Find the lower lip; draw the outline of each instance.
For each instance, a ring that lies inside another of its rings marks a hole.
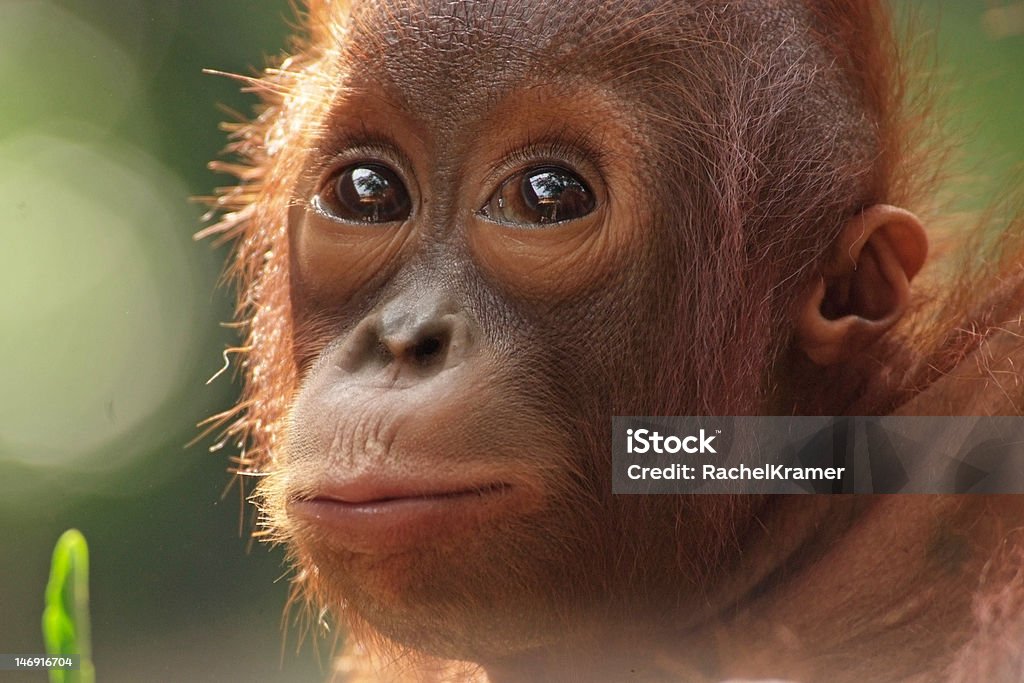
[[[310,500],[294,500],[289,503],[289,513],[323,530],[334,541],[346,549],[355,552],[395,551],[419,545],[434,545],[464,530],[471,530],[505,506],[511,497],[509,486],[496,486],[486,490],[351,503],[329,498],[318,498]]]

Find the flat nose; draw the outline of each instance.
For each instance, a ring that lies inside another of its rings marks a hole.
[[[409,302],[399,301],[391,302],[361,321],[343,346],[339,366],[349,373],[374,373],[387,370],[386,374],[393,377],[412,377],[424,379],[461,363],[471,354],[472,338],[468,316],[447,300]]]
[[[448,357],[457,322],[453,314],[416,309],[412,311],[404,310],[385,310],[380,317],[376,336],[383,362],[390,364],[396,363],[423,368],[444,364]]]

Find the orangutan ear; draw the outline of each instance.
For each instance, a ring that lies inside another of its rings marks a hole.
[[[805,290],[798,303],[795,322],[797,343],[816,364],[828,365],[849,359],[870,345],[889,329],[906,312],[910,299],[910,282],[925,262],[928,246],[924,229],[915,215],[905,210],[887,205],[874,205],[848,221],[843,227],[818,277]]]

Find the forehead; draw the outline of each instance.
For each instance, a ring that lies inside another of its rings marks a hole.
[[[556,2],[552,0],[356,0],[349,6],[357,40],[367,40],[384,45],[409,47],[415,45],[453,56],[482,49],[506,48],[527,51],[545,48],[557,36],[562,39],[583,39],[583,29],[588,26],[591,32],[599,30],[602,24],[612,24],[628,13],[634,15],[648,9],[641,1],[608,2],[601,0],[577,0],[573,2]]]
[[[415,110],[419,104],[436,116],[438,112],[453,108],[463,110],[495,101],[512,90],[539,82],[554,87],[594,76],[613,83],[619,72],[628,72],[637,54],[651,52],[669,14],[676,23],[687,14],[685,3],[644,0],[603,1],[599,0],[355,0],[351,5],[345,55],[351,83],[379,86],[398,96]]]

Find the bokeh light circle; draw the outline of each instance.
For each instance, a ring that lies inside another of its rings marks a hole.
[[[175,177],[148,156],[126,147],[118,147],[80,132],[73,140],[35,132],[0,140],[0,205],[8,208],[0,244],[0,359],[0,456],[32,462],[57,462],[94,454],[153,414],[175,389],[183,360],[194,341],[195,278],[188,251],[196,249],[189,237],[195,218],[185,202],[187,191]]]

